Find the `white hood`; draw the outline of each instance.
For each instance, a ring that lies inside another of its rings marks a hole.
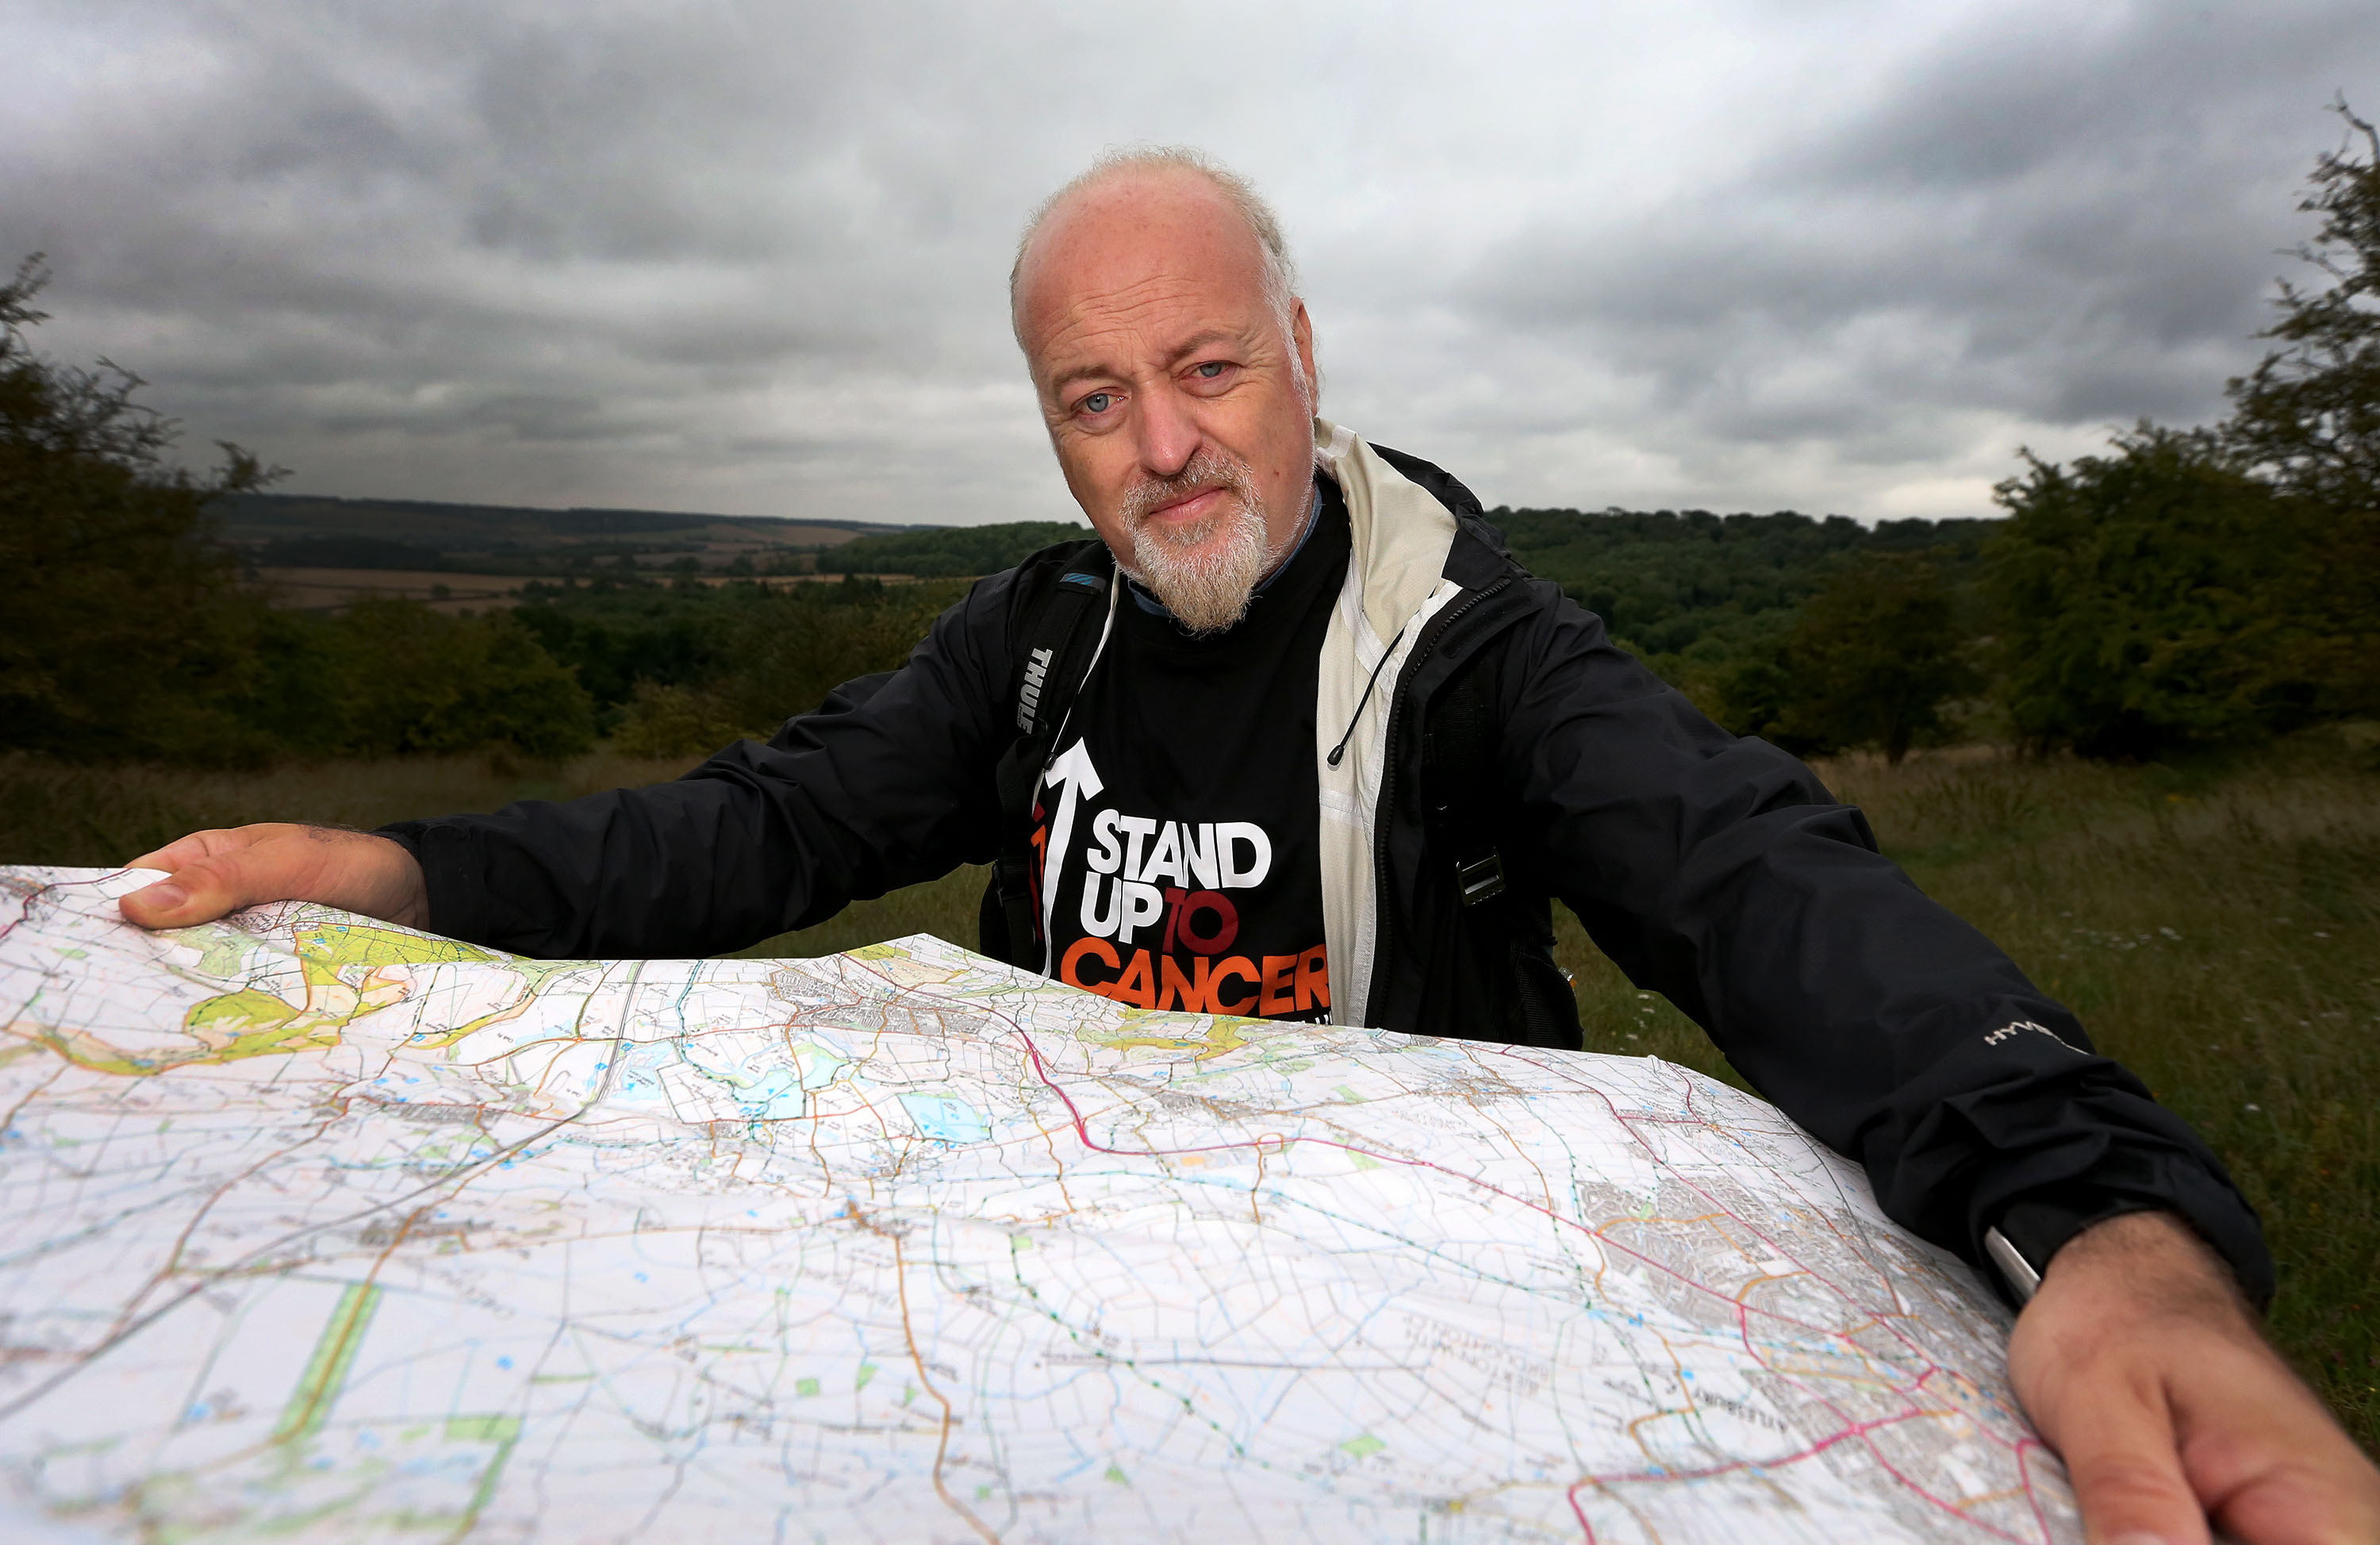
[[[1321,881],[1334,1023],[1358,1024],[1368,1003],[1378,937],[1375,856],[1381,785],[1387,765],[1389,711],[1396,682],[1427,620],[1460,591],[1442,573],[1456,529],[1453,516],[1429,493],[1404,478],[1350,430],[1316,419],[1316,465],[1340,487],[1348,508],[1354,542],[1350,566],[1321,649],[1316,721]],[[1341,761],[1332,767],[1328,754],[1353,724]]]

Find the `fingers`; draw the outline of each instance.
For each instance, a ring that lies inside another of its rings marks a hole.
[[[2209,1536],[2202,1507],[2183,1470],[2172,1426],[2159,1392],[2122,1379],[2095,1378],[2059,1404],[2055,1434],[2045,1422],[2043,1434],[2063,1455],[2093,1545],[2206,1545]]]
[[[2251,1545],[2358,1545],[2380,1539],[2380,1473],[2331,1417],[2319,1400],[2267,1346],[2213,1349],[2175,1383],[2171,1404],[2185,1470],[2210,1514],[2235,1538]]]
[[[2009,1348],[2010,1382],[2043,1437],[2064,1459],[2092,1545],[2207,1545],[2209,1535],[2203,1507],[2185,1473],[2168,1392],[2177,1372],[2168,1355],[2186,1346],[2202,1356],[2208,1324],[2238,1311],[2178,1225],[2146,1215],[2113,1221],[2076,1237],[2054,1257],[2038,1293],[2021,1314]]]
[[[218,918],[250,903],[249,898],[223,867],[203,861],[180,867],[171,877],[119,899],[119,911],[129,920],[150,929],[192,926]]]
[[[247,845],[255,840],[253,834],[266,829],[253,826],[236,829],[211,829],[189,833],[160,848],[128,860],[125,867],[130,869],[155,869],[172,872],[190,862]]]

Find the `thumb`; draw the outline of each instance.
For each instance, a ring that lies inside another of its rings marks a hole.
[[[147,928],[186,927],[211,921],[242,906],[299,894],[313,858],[306,845],[290,841],[305,829],[286,823],[267,823],[233,829],[199,831],[129,861],[127,869],[164,870],[167,878],[120,898],[119,910],[128,920]]]
[[[147,929],[187,927],[214,920],[260,898],[243,872],[247,867],[237,855],[197,859],[175,869],[167,878],[121,897],[118,909],[128,919]]]

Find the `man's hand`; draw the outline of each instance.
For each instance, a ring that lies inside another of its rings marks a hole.
[[[242,906],[282,899],[319,902],[406,926],[424,927],[428,901],[421,870],[407,849],[392,840],[365,833],[291,823],[267,823],[195,833],[130,861],[128,868],[166,870],[170,878],[122,897],[118,907],[127,918],[146,928],[182,927],[211,921]]]
[[[2069,1467],[2093,1545],[2207,1545],[2209,1518],[2245,1545],[2366,1545],[2380,1540],[2380,1473],[2265,1341],[2221,1260],[2177,1219],[2159,1212],[2115,1218],[2079,1234],[2053,1257],[2038,1293],[2019,1317],[2008,1352],[2011,1384],[2029,1415]]]

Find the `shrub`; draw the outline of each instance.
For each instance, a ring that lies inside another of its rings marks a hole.
[[[30,304],[47,277],[34,257],[0,286],[0,746],[102,761],[167,754],[223,761],[259,754],[255,735],[224,711],[220,694],[245,680],[262,603],[240,587],[237,555],[219,539],[208,505],[220,493],[261,486],[273,474],[228,444],[221,469],[203,480],[166,462],[177,427],[133,400],[141,380],[104,361],[93,371],[61,365],[31,352],[26,332],[45,317]]]
[[[255,689],[238,707],[244,719],[281,749],[310,756],[372,756],[503,749],[542,760],[572,755],[590,748],[594,737],[593,703],[571,674],[510,614],[453,618],[413,602],[359,599],[336,617],[276,613],[262,631]]]
[[[1946,731],[1940,710],[1946,700],[1974,692],[1981,681],[1965,659],[1955,596],[1938,566],[1911,553],[1872,552],[1837,572],[1820,590],[1791,614],[1791,625],[1743,650],[1718,678],[1718,717],[1737,733],[1761,735],[1801,755],[1874,747],[1897,765],[1914,745],[1934,742]]]

